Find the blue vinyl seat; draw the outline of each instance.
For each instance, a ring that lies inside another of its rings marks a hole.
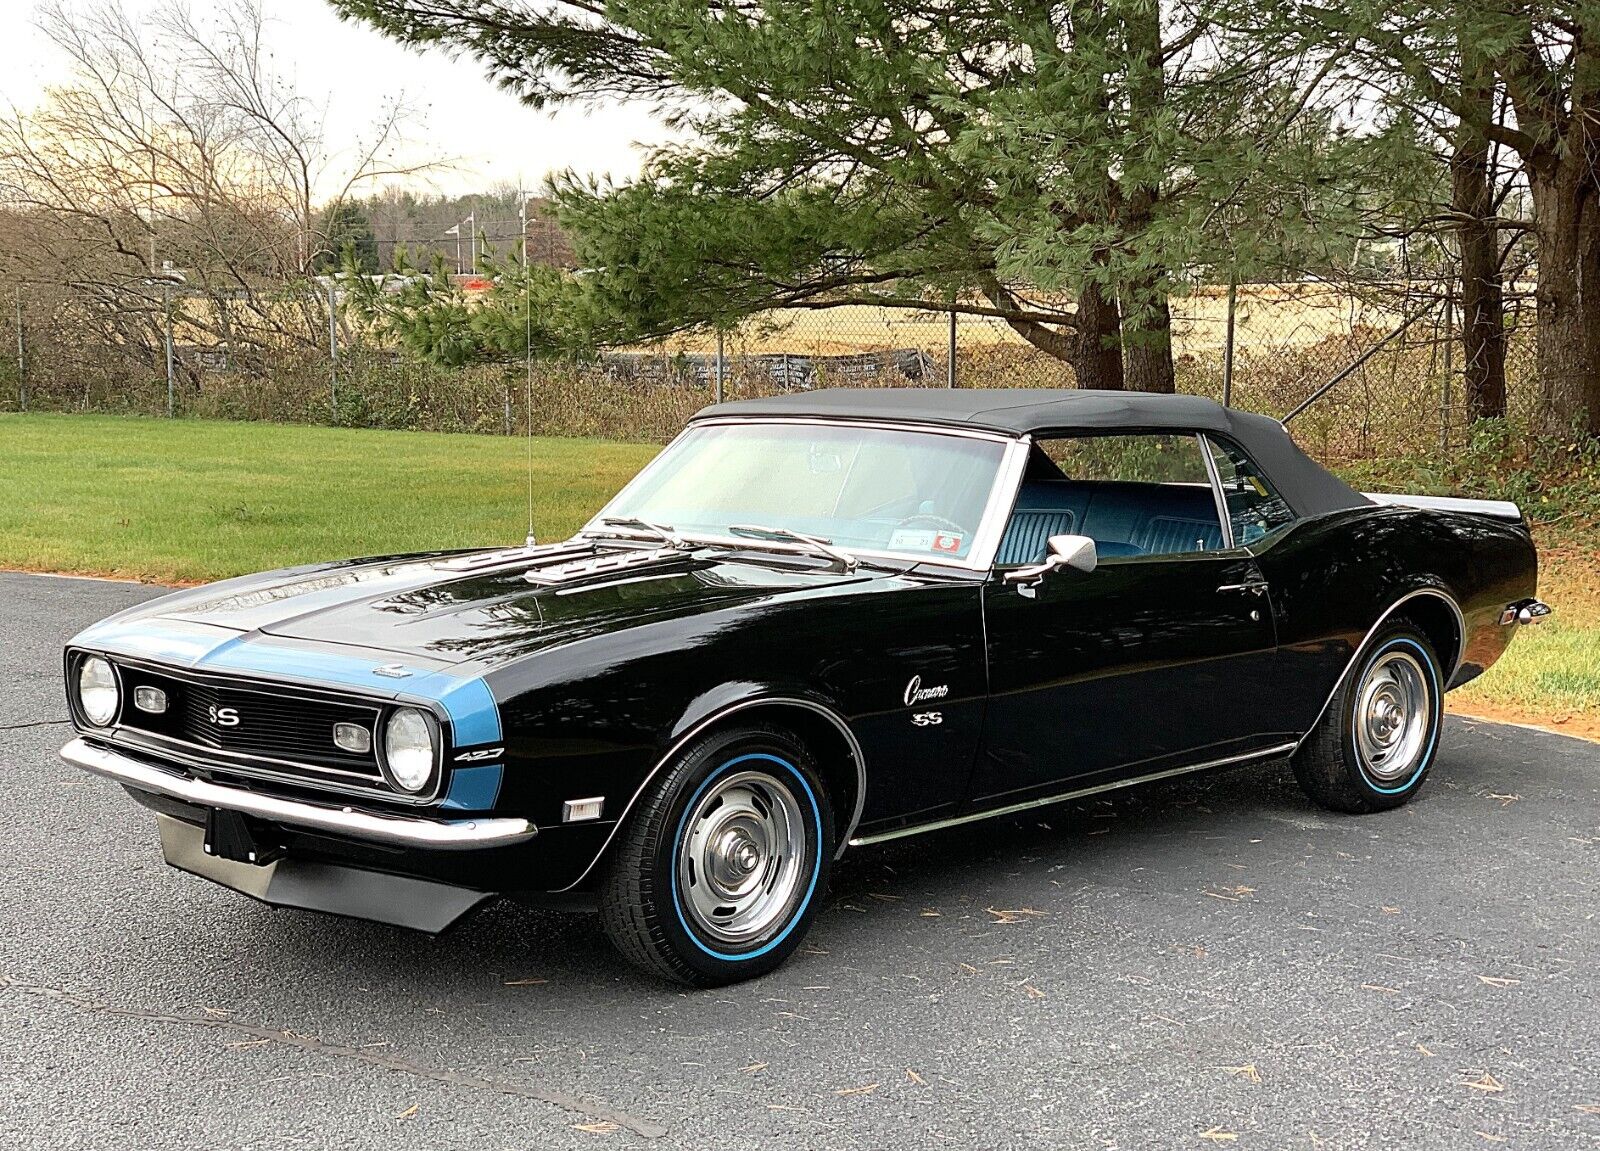
[[[998,552],[996,563],[1007,566],[1042,562],[1050,535],[1079,534],[1094,539],[1099,556],[1109,558],[1207,551],[1221,548],[1222,536],[1211,491],[1207,487],[1149,483],[1047,479],[1024,482]]]

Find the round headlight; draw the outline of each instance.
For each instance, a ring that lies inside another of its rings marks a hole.
[[[411,708],[402,708],[394,712],[386,723],[384,737],[385,762],[392,782],[402,790],[412,793],[422,792],[431,781],[435,765],[433,740],[430,726],[422,712]]]
[[[83,660],[78,670],[78,691],[79,701],[86,719],[95,726],[104,727],[111,723],[119,709],[120,691],[116,674],[110,662],[98,657],[88,657]]]

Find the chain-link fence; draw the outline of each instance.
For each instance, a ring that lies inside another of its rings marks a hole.
[[[531,425],[534,433],[664,441],[697,409],[714,401],[833,386],[964,387],[1071,387],[1071,366],[1032,345],[1002,320],[961,313],[856,306],[768,312],[727,331],[686,333],[652,345],[601,352],[589,358],[442,368],[369,343],[349,322],[336,284],[326,281],[264,295],[200,292],[183,285],[154,281],[114,290],[31,284],[17,286],[14,304],[15,357],[0,367],[0,408],[121,412],[514,434]],[[1297,437],[1322,458],[1341,459],[1442,448],[1459,441],[1469,420],[1462,384],[1459,322],[1436,286],[1307,282],[1195,287],[1171,300],[1176,388],[1280,417],[1298,407],[1335,376],[1344,376],[1295,420]],[[1537,400],[1530,325],[1513,307],[1507,368],[1511,414],[1526,416]]]

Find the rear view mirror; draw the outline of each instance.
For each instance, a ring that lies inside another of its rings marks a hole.
[[[1069,568],[1086,573],[1094,570],[1097,565],[1097,552],[1094,540],[1082,535],[1063,534],[1049,537],[1047,545],[1047,555],[1043,563],[1010,571],[1005,574],[1006,581],[1020,584],[1025,589],[1030,589],[1041,581],[1049,572],[1064,568]]]

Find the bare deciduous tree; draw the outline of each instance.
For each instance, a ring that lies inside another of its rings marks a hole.
[[[326,339],[327,319],[322,293],[304,290],[312,269],[336,241],[325,226],[344,204],[379,180],[418,172],[393,160],[410,112],[402,101],[391,102],[354,151],[338,152],[328,142],[324,109],[274,70],[266,41],[268,22],[257,0],[227,0],[198,13],[180,0],[169,0],[136,21],[118,0],[49,0],[38,13],[39,27],[70,63],[70,78],[32,111],[13,110],[0,121],[0,199],[13,219],[7,263],[17,278],[72,288],[80,307],[75,323],[91,322],[110,344],[158,350],[169,283],[182,276],[181,324],[186,332],[238,354],[269,346],[315,346]]]

